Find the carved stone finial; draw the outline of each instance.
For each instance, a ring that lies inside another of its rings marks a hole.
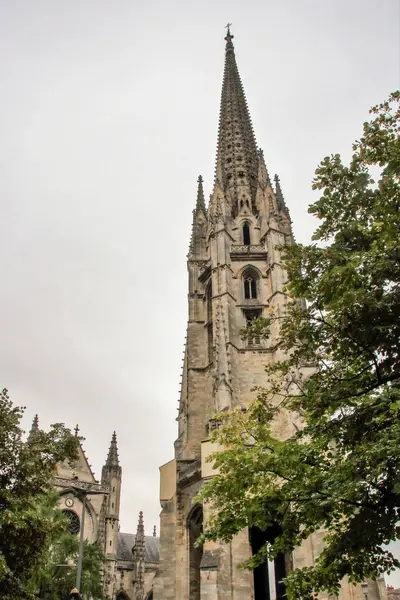
[[[157,535],[156,525],[154,525],[153,530],[153,537],[156,537]]]

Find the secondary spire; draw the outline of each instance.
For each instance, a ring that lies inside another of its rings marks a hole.
[[[227,27],[225,54],[225,63],[221,99],[216,168],[216,180],[224,190],[230,192],[233,210],[236,214],[241,201],[245,203],[247,201],[254,207],[258,170],[258,164],[257,147],[246,99],[236,61],[234,47],[232,41],[234,37],[230,29],[230,22]]]
[[[197,197],[196,204],[196,212],[203,210],[204,214],[206,214],[206,210],[205,203],[203,185],[203,178],[200,174],[197,181],[198,183]]]
[[[119,466],[119,462],[117,444],[116,433],[114,430],[112,437],[110,445],[106,462],[106,466]]]
[[[30,431],[29,435],[28,436],[28,440],[31,441],[35,435],[39,430],[39,423],[38,416],[37,413],[34,417]]]

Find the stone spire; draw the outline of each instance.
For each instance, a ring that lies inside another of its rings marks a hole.
[[[189,255],[196,255],[197,258],[200,258],[199,254],[202,254],[203,250],[204,250],[202,240],[205,235],[205,227],[207,211],[206,211],[203,186],[203,179],[200,174],[197,181],[198,185],[196,202],[196,206],[192,213],[193,215],[191,236],[189,248]]]
[[[39,424],[38,415],[36,414],[33,420],[30,432],[28,436],[28,441],[32,440],[35,435],[38,430],[39,432]]]
[[[136,600],[143,600],[144,596],[144,585],[145,563],[145,539],[143,517],[143,512],[140,510],[138,524],[133,553],[133,557],[135,569],[135,596]]]
[[[112,437],[106,461],[106,466],[108,467],[112,467],[119,466],[119,462],[117,444],[116,433],[114,430]]]
[[[228,25],[226,38],[225,63],[221,99],[216,169],[216,183],[220,185],[225,193],[229,191],[234,216],[236,215],[240,200],[244,202],[248,201],[254,210],[258,170],[258,164],[257,147],[246,99],[236,62],[234,47],[232,42],[233,36]]]
[[[198,213],[201,209],[206,215],[206,210],[205,203],[203,185],[203,178],[200,174],[197,181],[198,183],[197,197],[196,204],[196,213]]]

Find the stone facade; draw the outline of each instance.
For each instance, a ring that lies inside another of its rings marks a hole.
[[[284,591],[280,582],[285,571],[292,566],[312,565],[321,548],[321,535],[314,535],[290,557],[284,557],[280,563],[265,565],[257,575],[237,568],[237,564],[250,557],[255,541],[250,539],[249,530],[242,531],[230,544],[210,543],[198,549],[194,544],[207,518],[207,508],[193,502],[204,481],[215,474],[205,457],[214,450],[208,438],[215,412],[240,407],[245,408],[254,396],[252,388],[265,384],[264,366],[284,358],[277,343],[278,333],[274,328],[268,341],[255,338],[243,340],[240,332],[252,318],[267,315],[272,306],[278,315],[284,312],[288,299],[284,289],[286,278],[277,244],[291,244],[293,239],[290,218],[277,175],[272,183],[265,164],[262,151],[257,148],[246,100],[237,67],[231,33],[228,28],[220,114],[215,182],[208,209],[205,205],[202,178],[198,178],[198,186],[188,258],[188,319],[174,459],[161,467],[160,498],[161,504],[160,563],[154,584],[154,599],[159,600],[257,600],[283,597]],[[294,416],[288,414],[275,424],[277,434],[283,438],[294,432]],[[361,589],[344,583],[339,598],[343,600],[362,600]],[[369,600],[378,600],[378,587],[371,582],[369,588]],[[255,578],[262,576],[264,583],[255,586]]]
[[[102,546],[106,559],[103,575],[104,592],[109,600],[151,600],[153,581],[159,562],[159,541],[154,527],[152,536],[144,536],[143,516],[141,512],[136,534],[121,532],[119,519],[122,484],[122,471],[119,461],[116,435],[114,431],[102,473],[100,483],[95,477],[81,443],[79,447],[79,455],[74,464],[66,463],[59,465],[55,482],[56,488],[60,495],[59,508],[69,516],[71,531],[79,536],[83,513],[85,509],[84,528],[85,539],[92,543],[98,541]],[[86,490],[85,508],[75,488]],[[33,435],[38,426],[38,419],[36,415],[29,435]]]

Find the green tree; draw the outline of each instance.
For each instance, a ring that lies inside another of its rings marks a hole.
[[[71,589],[75,587],[76,569],[79,547],[79,537],[65,531],[57,540],[48,551],[45,563],[35,573],[31,582],[31,588],[40,600],[68,600]],[[100,546],[96,543],[92,544],[85,540],[84,547],[82,569],[81,590],[84,597],[99,600],[104,598],[102,587],[101,575],[104,562],[104,556]]]
[[[266,384],[248,410],[220,416],[221,426],[212,436],[224,449],[212,458],[221,472],[202,489],[201,498],[211,503],[215,509],[202,538],[228,541],[245,526],[256,526],[263,530],[276,523],[282,527],[272,546],[266,546],[245,565],[251,567],[282,552],[291,552],[314,532],[322,530],[326,546],[313,567],[292,570],[286,581],[288,598],[309,600],[320,590],[336,593],[345,574],[354,583],[400,567],[399,562],[386,547],[388,543],[400,537],[400,242],[400,92],[395,92],[385,102],[371,109],[372,119],[364,125],[362,138],[353,145],[353,156],[347,167],[337,154],[324,159],[316,171],[313,188],[322,192],[320,199],[308,208],[321,221],[311,244],[281,247],[288,274],[287,289],[292,299],[286,315],[280,319],[280,346],[285,352],[286,359],[266,369]],[[273,434],[273,422],[285,411],[300,415],[302,424],[289,439],[279,440]],[[272,311],[270,317],[253,323],[251,331],[268,336],[272,321],[279,319]]]
[[[29,582],[35,570],[39,569],[45,557],[47,549],[65,529],[65,524],[55,507],[56,501],[54,494],[53,479],[57,465],[65,460],[77,459],[78,439],[61,424],[53,425],[48,433],[38,430],[25,442],[21,422],[24,409],[13,405],[5,389],[0,394],[0,597],[4,600],[23,600],[32,598],[29,588]]]

